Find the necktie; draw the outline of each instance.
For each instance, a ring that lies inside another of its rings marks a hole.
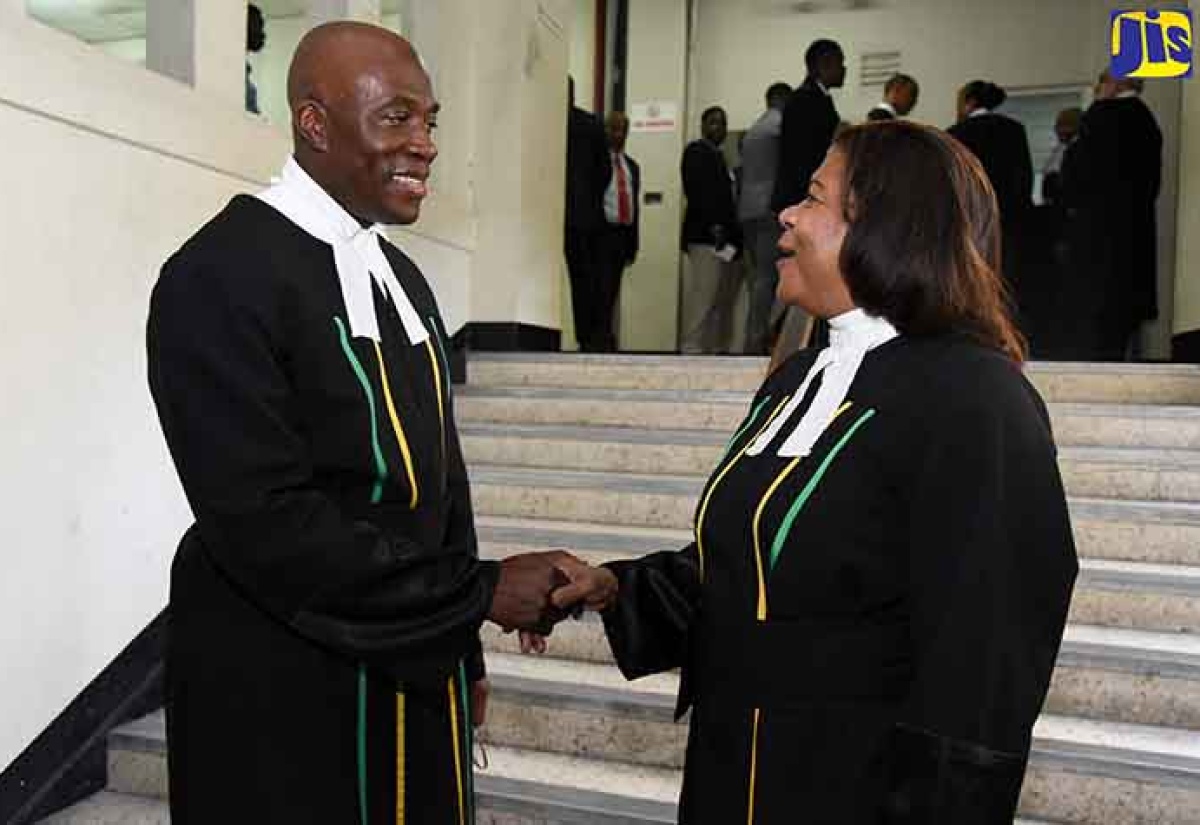
[[[617,187],[617,222],[621,225],[629,225],[632,221],[632,209],[628,182],[626,176],[625,165],[619,153],[613,152],[613,165],[616,173]]]

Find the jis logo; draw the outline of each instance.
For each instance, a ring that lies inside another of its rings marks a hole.
[[[1185,78],[1191,76],[1193,56],[1192,16],[1190,10],[1151,10],[1142,11],[1114,10],[1110,17],[1111,47],[1111,72],[1116,77],[1159,78]]]

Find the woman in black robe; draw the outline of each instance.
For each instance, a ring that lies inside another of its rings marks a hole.
[[[1006,315],[997,268],[999,231],[995,196],[978,161],[939,131],[897,121],[853,127],[838,138],[803,202],[782,212],[779,298],[831,323],[830,347],[797,352],[766,380],[705,487],[696,512],[694,542],[683,550],[568,572],[575,584],[560,593],[564,602],[582,595],[599,609],[618,664],[628,678],[683,667],[679,710],[692,709],[679,821],[688,825],[791,825],[1011,825],[1036,720],[1045,696],[1064,627],[1077,561],[1046,407],[1021,372],[1024,344]]]
[[[1032,161],[1026,130],[1020,122],[995,110],[1008,98],[1001,86],[977,79],[963,87],[958,95],[958,122],[949,128],[948,132],[970,150],[980,160],[995,193],[999,210],[1003,260],[1002,273],[1008,282],[1019,307],[1025,309],[1026,292],[1037,285],[1023,283],[1030,267],[1027,260],[1034,254],[1030,247],[1033,181]]]

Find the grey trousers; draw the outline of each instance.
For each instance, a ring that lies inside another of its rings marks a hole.
[[[743,229],[747,255],[753,272],[747,302],[746,341],[746,352],[750,354],[768,354],[771,322],[776,313],[772,311],[776,304],[775,296],[778,280],[776,265],[777,245],[781,231],[778,221],[772,217],[768,216],[743,222]]]
[[[682,279],[680,317],[680,351],[685,354],[708,354],[728,352],[730,347],[732,312],[741,284],[741,266],[739,262],[726,263],[715,256],[714,247],[710,245],[688,244],[686,251]]]

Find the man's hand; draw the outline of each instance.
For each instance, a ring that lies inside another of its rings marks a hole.
[[[487,678],[483,678],[471,684],[471,720],[474,727],[482,727],[486,721],[487,707],[490,690],[490,684]]]
[[[555,563],[562,554],[555,552],[522,554],[504,559],[501,563],[500,575],[495,587],[488,618],[507,631],[515,630],[531,631],[548,636],[554,624],[566,616],[550,601],[550,592],[570,581]]]
[[[618,596],[618,582],[615,575],[609,569],[602,567],[594,567],[567,553],[563,553],[555,558],[555,565],[570,582],[555,590],[550,596],[555,607],[561,610],[567,610],[582,603],[588,610],[601,611],[611,606]]]

